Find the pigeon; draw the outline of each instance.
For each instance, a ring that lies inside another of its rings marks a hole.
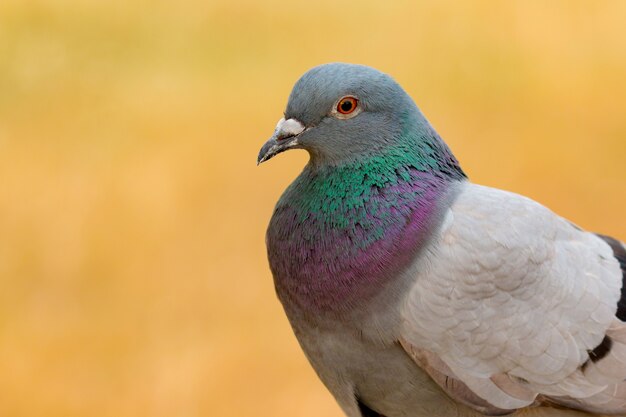
[[[515,415],[537,416],[626,415],[626,248],[618,239],[585,231],[528,197],[471,183],[456,158],[402,87],[388,75],[367,66],[332,62],[310,69],[295,84],[284,113],[271,138],[260,149],[258,164],[289,149],[304,149],[311,155],[308,164],[278,200],[266,234],[267,252],[276,292],[304,354],[347,417],[427,417]]]

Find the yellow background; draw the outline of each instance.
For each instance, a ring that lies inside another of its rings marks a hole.
[[[265,257],[264,231],[276,199],[308,159],[303,151],[287,153],[258,168],[255,164],[257,153],[281,116],[292,84],[309,67],[332,60],[365,63],[390,73],[404,86],[455,152],[473,181],[527,194],[584,227],[626,239],[626,177],[626,1],[395,1],[147,1],[1,0],[0,5],[0,416],[240,416],[339,417],[339,410],[307,364],[275,297]]]

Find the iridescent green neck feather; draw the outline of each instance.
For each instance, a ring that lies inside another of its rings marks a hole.
[[[323,311],[346,311],[376,292],[409,263],[438,221],[439,206],[451,185],[466,178],[456,160],[446,146],[425,121],[417,130],[414,124],[390,146],[371,155],[362,155],[340,164],[323,164],[313,159],[286,191],[278,203],[267,236],[269,258],[278,292],[286,308],[291,307],[317,314]]]

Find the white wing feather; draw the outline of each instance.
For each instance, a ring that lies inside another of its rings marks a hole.
[[[432,352],[445,363],[453,375],[477,395],[495,407],[510,410],[533,404],[537,395],[564,397],[581,409],[586,397],[595,405],[611,402],[606,392],[626,392],[621,383],[626,377],[626,326],[615,317],[622,281],[622,273],[609,245],[593,234],[584,232],[539,204],[519,195],[467,183],[450,210],[437,238],[421,263],[421,269],[403,308],[402,344],[407,348]],[[589,361],[589,352],[602,342],[608,331],[613,343],[609,355],[595,363]],[[623,407],[624,399],[618,401]]]

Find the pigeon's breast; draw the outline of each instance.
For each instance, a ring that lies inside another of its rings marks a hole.
[[[268,255],[278,295],[287,310],[294,309],[314,314],[348,311],[362,304],[381,291],[383,287],[394,280],[412,261],[437,222],[440,201],[446,189],[428,174],[414,173],[416,178],[393,184],[381,189],[369,190],[357,204],[353,196],[346,195],[332,203],[334,208],[327,210],[311,210],[294,200],[287,199],[277,206],[267,234]]]

